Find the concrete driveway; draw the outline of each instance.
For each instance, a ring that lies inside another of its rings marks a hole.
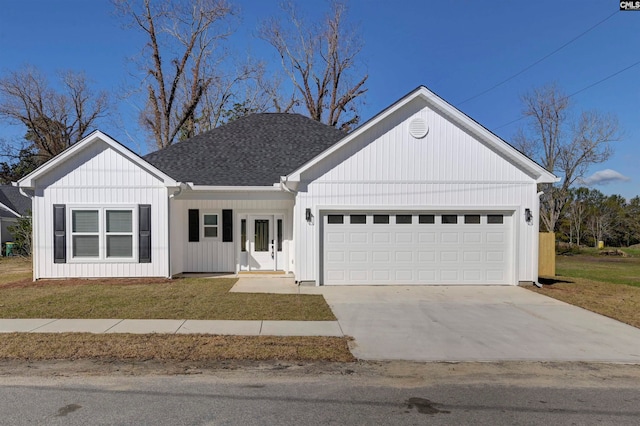
[[[380,287],[368,286],[346,287],[299,287],[299,293],[323,294],[337,317],[344,334],[354,336],[353,354],[359,358],[369,360],[456,361],[500,361],[505,360],[580,361],[640,363],[640,329],[535,293],[523,288],[511,286],[427,286]]]

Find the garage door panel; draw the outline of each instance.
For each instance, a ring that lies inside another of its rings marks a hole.
[[[403,263],[413,263],[413,252],[409,251],[396,251],[395,254],[395,258],[396,262]]]
[[[351,232],[347,235],[349,235],[348,241],[355,244],[359,243],[364,244],[368,244],[369,242],[369,234],[365,232]]]
[[[464,232],[463,235],[463,242],[466,243],[481,243],[482,241],[482,233],[480,232]]]
[[[331,250],[333,251],[328,251],[326,257],[328,262],[339,262],[341,263],[345,261],[345,252],[343,251],[335,251]]]
[[[344,216],[344,221],[329,224],[325,214],[322,218],[322,279],[323,284],[446,284],[513,284],[513,213],[496,213],[480,214],[480,224],[477,219],[478,214],[414,212],[410,219],[404,214],[397,218],[394,214],[362,213],[353,214],[356,218],[352,221],[349,212],[330,213]],[[489,223],[488,214],[499,216],[503,223],[496,223],[494,217]],[[378,223],[374,222],[373,214],[378,215]]]
[[[388,243],[391,241],[390,238],[390,233],[388,232],[373,232],[373,243]]]
[[[412,244],[414,239],[414,235],[412,233],[406,232],[398,232],[396,233],[395,234],[395,242],[401,244]]]
[[[443,282],[455,282],[459,281],[459,270],[443,270],[445,269],[441,270],[441,278]]]
[[[443,262],[457,262],[458,260],[458,252],[456,251],[444,251],[440,252],[440,260]]]
[[[419,251],[418,254],[418,260],[420,263],[424,263],[433,262],[436,260],[436,252],[434,251]]]
[[[326,235],[326,242],[331,243],[344,243],[345,241],[345,234],[342,232],[328,232]]]
[[[390,271],[388,270],[375,270],[373,271],[372,272],[372,277],[373,281],[377,281],[388,282],[390,278]]]
[[[505,233],[503,232],[487,232],[486,235],[486,239],[487,243],[504,243],[505,241]]]
[[[368,254],[370,254],[366,251],[351,251],[349,254],[349,258],[350,262],[363,263],[367,263],[369,262],[369,258]]]
[[[505,253],[502,251],[487,251],[486,254],[486,258],[487,262],[502,262],[504,261]]]
[[[409,281],[409,282],[413,281],[413,271],[411,270],[398,270],[396,271],[395,272],[395,277],[396,281],[402,282],[405,281]]]
[[[459,233],[457,232],[441,232],[441,242],[447,244],[457,244],[459,241]]]
[[[434,243],[436,242],[436,233],[434,232],[419,232],[418,235],[418,242],[423,244]]]
[[[463,254],[463,260],[466,262],[480,262],[482,259],[482,252],[480,251],[465,251]]]

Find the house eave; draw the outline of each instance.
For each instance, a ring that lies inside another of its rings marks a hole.
[[[283,191],[279,184],[275,184],[272,186],[228,186],[206,185],[197,185],[191,182],[187,182],[187,186],[190,190],[195,191],[220,192],[283,192]]]

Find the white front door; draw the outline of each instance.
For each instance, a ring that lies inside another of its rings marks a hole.
[[[251,270],[276,270],[275,238],[274,231],[274,216],[249,216],[249,261]]]

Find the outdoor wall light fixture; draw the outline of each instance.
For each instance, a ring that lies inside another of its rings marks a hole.
[[[311,214],[311,210],[310,208],[306,208],[305,213],[305,218],[307,222],[311,222],[312,215]]]
[[[528,224],[532,224],[533,217],[532,212],[529,208],[526,208],[525,211],[525,220]]]

